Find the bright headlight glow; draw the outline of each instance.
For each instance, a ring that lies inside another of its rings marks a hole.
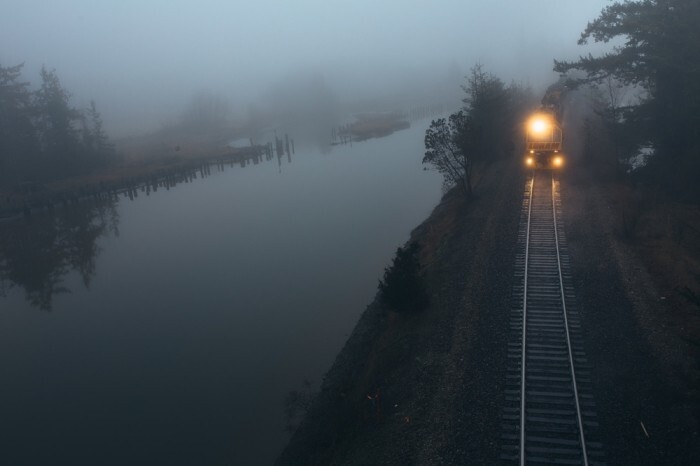
[[[549,125],[546,121],[539,119],[533,120],[530,126],[531,127],[531,131],[537,134],[539,134],[543,133],[549,129]]]
[[[534,160],[533,157],[527,157],[526,160],[526,165],[531,166],[534,164]]]
[[[552,162],[555,167],[561,167],[563,164],[563,158],[559,156],[558,156],[554,158]]]

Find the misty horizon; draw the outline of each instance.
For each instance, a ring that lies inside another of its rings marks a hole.
[[[380,97],[424,94],[424,99],[447,100],[459,95],[464,76],[476,62],[507,82],[514,81],[532,86],[536,93],[557,78],[552,69],[553,59],[572,59],[585,52],[575,44],[587,22],[598,14],[608,1],[585,2],[540,0],[526,3],[512,1],[472,2],[329,2],[307,1],[246,4],[215,1],[197,2],[111,2],[107,5],[80,0],[57,3],[42,1],[9,1],[0,22],[0,65],[9,66],[24,63],[23,78],[37,86],[40,68],[55,69],[76,106],[83,109],[94,99],[104,119],[106,131],[113,137],[141,134],[175,122],[192,97],[200,92],[221,95],[230,102],[232,115],[240,118],[279,87],[292,88],[320,76],[339,103]]]

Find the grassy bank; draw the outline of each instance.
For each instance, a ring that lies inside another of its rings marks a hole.
[[[55,205],[76,202],[84,198],[116,195],[147,186],[155,188],[168,187],[195,176],[197,171],[207,170],[211,164],[245,164],[252,159],[261,159],[266,150],[265,146],[254,146],[243,148],[217,148],[213,147],[183,148],[177,146],[166,153],[145,158],[129,157],[91,172],[41,183],[35,182],[18,184],[0,189],[0,218],[6,218],[29,213],[33,210],[51,208]]]
[[[342,138],[347,137],[352,137],[352,139],[361,141],[372,138],[384,137],[389,135],[396,131],[409,128],[410,124],[403,116],[397,113],[384,113],[376,114],[373,113],[369,114],[361,114],[356,116],[357,120],[347,126],[342,128],[338,135]]]

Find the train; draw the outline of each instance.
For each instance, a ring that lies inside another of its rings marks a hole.
[[[524,161],[527,168],[534,168],[560,169],[564,166],[565,158],[561,148],[563,140],[561,122],[563,115],[563,98],[567,90],[564,77],[548,88],[542,102],[542,106],[527,119],[525,130],[525,148]]]
[[[562,167],[564,163],[564,156],[562,152],[562,130],[560,125],[552,113],[539,110],[530,117],[526,124],[525,157],[525,163],[527,167],[534,168],[544,168],[557,169]]]

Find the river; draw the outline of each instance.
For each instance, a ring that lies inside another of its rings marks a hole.
[[[294,156],[211,172],[211,176],[158,191],[95,205],[88,202],[0,225],[0,458],[1,464],[270,464],[286,442],[284,400],[290,390],[300,389],[307,379],[315,390],[364,309],[376,292],[377,282],[395,251],[440,199],[441,177],[422,168],[423,138],[428,119],[384,138],[335,147],[330,151],[298,147]]]

